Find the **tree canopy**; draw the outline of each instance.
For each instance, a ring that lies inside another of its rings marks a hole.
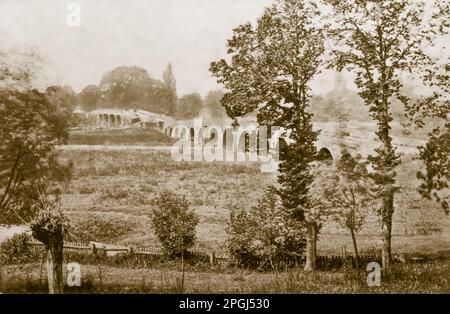
[[[228,52],[230,61],[220,60],[211,64],[210,70],[217,79],[227,89],[221,101],[228,115],[233,119],[256,111],[259,125],[280,127],[290,131],[284,135],[290,139],[289,145],[280,146],[280,173],[278,180],[280,187],[278,191],[284,206],[292,211],[293,215],[307,224],[307,264],[304,269],[311,270],[315,268],[315,247],[317,239],[318,227],[314,220],[310,219],[311,202],[309,192],[309,186],[314,179],[310,169],[310,163],[314,161],[316,154],[315,142],[318,134],[312,130],[312,114],[307,110],[310,103],[310,82],[319,71],[325,49],[323,28],[318,22],[321,11],[313,1],[280,0],[264,11],[263,15],[259,18],[256,26],[247,23],[235,28],[233,36],[228,42]]]
[[[203,107],[203,101],[201,96],[197,93],[191,93],[193,94],[188,94],[183,96],[179,99],[177,111],[177,116],[181,118],[194,118],[198,116]]]
[[[57,164],[54,146],[67,140],[67,121],[58,111],[56,107],[49,102],[45,95],[35,90],[25,91],[4,91],[0,91],[0,136],[2,140],[0,146],[0,219],[2,223],[27,222],[32,215],[32,205],[39,195],[49,184],[53,178],[64,176],[65,170]]]
[[[130,109],[135,108],[168,115],[175,115],[177,107],[176,82],[170,64],[168,68],[164,73],[164,81],[153,79],[145,69],[135,66],[123,66],[114,68],[113,70],[104,74],[98,86],[94,85],[90,85],[84,88],[79,94],[79,102],[85,110],[90,111],[95,109],[104,107]]]
[[[372,176],[381,202],[378,213],[382,223],[383,243],[383,266],[389,266],[391,262],[391,244],[392,222],[395,194],[398,190],[395,169],[400,164],[400,159],[392,142],[391,131],[391,125],[393,120],[392,107],[394,100],[399,100],[407,109],[412,100],[402,92],[403,85],[402,74],[414,74],[417,69],[425,66],[430,63],[430,59],[423,50],[423,43],[431,40],[432,32],[429,22],[424,13],[425,2],[421,1],[397,0],[382,0],[378,1],[366,0],[357,1],[349,0],[326,0],[332,9],[330,25],[327,30],[334,42],[331,52],[334,58],[330,63],[339,71],[345,68],[355,73],[355,83],[358,88],[359,94],[367,106],[372,117],[377,123],[378,129],[376,133],[380,145],[369,159],[375,171]]]

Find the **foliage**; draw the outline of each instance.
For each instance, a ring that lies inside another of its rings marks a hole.
[[[78,103],[78,97],[77,95],[70,86],[50,86],[46,89],[45,93],[49,99],[49,101],[57,107],[61,111],[69,113],[73,112]]]
[[[209,109],[213,118],[222,118],[226,117],[226,113],[224,107],[222,107],[221,102],[222,99],[224,95],[224,92],[220,90],[215,90],[208,92],[204,100],[204,106]]]
[[[175,114],[177,101],[175,82],[170,65],[164,74],[164,81],[155,80],[149,76],[148,72],[144,69],[136,66],[130,67],[117,67],[104,75],[97,89],[93,86],[85,88],[80,95],[87,103],[91,110],[97,107],[115,107],[127,109],[132,108],[136,108],[162,114],[171,115]]]
[[[63,241],[64,235],[69,229],[70,227],[69,221],[60,208],[60,201],[58,198],[52,199],[48,196],[44,195],[40,195],[38,201],[34,204],[36,215],[31,222],[30,227],[33,237],[43,243],[48,247],[52,241]]]
[[[194,118],[198,116],[200,111],[203,107],[203,101],[201,97],[198,93],[191,93],[193,94],[188,94],[181,97],[178,104],[177,115],[179,117],[188,119],[190,118]]]
[[[418,172],[418,178],[422,180],[419,191],[422,195],[429,199],[433,197],[439,202],[446,213],[449,214],[449,209],[450,195],[449,191],[450,173],[450,123],[446,123],[444,131],[437,127],[430,135],[429,140],[425,147],[420,147],[420,158],[425,162],[425,172]]]
[[[374,200],[371,189],[372,183],[367,170],[367,163],[361,162],[346,152],[342,158],[331,167],[331,174],[327,180],[323,180],[322,183],[325,187],[324,195],[327,203],[333,210],[335,220],[343,227],[349,230],[356,232],[360,231],[371,209],[374,205]]]
[[[419,154],[425,165],[425,171],[418,172],[417,176],[422,182],[419,188],[419,192],[425,197],[429,199],[433,197],[436,201],[440,202],[445,212],[449,215],[449,207],[450,193],[449,188],[450,174],[450,124],[448,120],[450,113],[450,62],[443,65],[436,65],[427,68],[426,74],[424,77],[426,85],[431,91],[431,95],[427,97],[423,97],[416,103],[407,108],[407,115],[417,128],[422,128],[430,120],[439,125],[429,134],[428,142],[425,147],[420,147]],[[448,28],[444,25],[448,20],[442,22],[444,29]]]
[[[196,228],[199,222],[199,218],[195,212],[189,209],[189,203],[186,199],[171,192],[162,192],[157,201],[158,208],[153,211],[152,216],[152,224],[155,233],[162,245],[165,254],[171,257],[177,256],[184,253],[194,245],[196,237]]]
[[[147,71],[134,65],[133,67],[118,67],[107,73],[103,76],[99,85],[99,88],[102,94],[102,101],[108,106],[123,108],[131,108],[143,103],[144,101],[145,91],[147,87],[153,83]]]
[[[44,189],[53,179],[66,179],[69,175],[69,169],[56,161],[55,145],[62,143],[67,139],[67,121],[59,113],[56,107],[48,101],[45,95],[35,90],[22,91],[1,90],[0,95],[0,137],[2,141],[0,145],[0,209],[2,222],[25,222],[33,215],[31,206],[38,197],[38,191]]]
[[[274,188],[270,187],[257,206],[251,208],[248,213],[242,210],[232,210],[227,228],[228,237],[227,244],[228,250],[234,263],[242,267],[261,268],[266,268],[270,267],[276,271],[280,262],[295,262],[300,261],[305,245],[305,237],[301,223],[291,219],[291,213],[282,206]]]
[[[10,238],[3,243],[1,243],[0,262],[4,264],[17,264],[26,263],[30,261],[31,253],[27,244],[32,238],[26,233],[19,233]]]
[[[50,103],[57,108],[58,116],[59,114],[63,120],[71,126],[75,126],[78,122],[74,115],[72,114],[78,104],[78,96],[73,90],[70,86],[50,86],[46,89],[45,94]]]
[[[87,111],[91,111],[96,109],[101,97],[101,93],[99,89],[96,85],[87,85],[78,95],[80,103],[83,109]]]
[[[176,93],[176,80],[173,73],[172,65],[173,64],[169,63],[163,74],[163,82],[166,86],[168,88]]]
[[[171,63],[169,63],[166,69],[163,74],[163,86],[162,90],[164,94],[164,107],[166,115],[174,115],[176,111],[177,107],[177,97],[176,84],[176,80],[174,76]]]
[[[377,190],[377,195],[383,202],[378,211],[383,231],[383,266],[388,266],[391,261],[391,246],[392,218],[394,211],[394,198],[397,191],[395,169],[400,162],[390,135],[392,119],[392,104],[395,99],[401,102],[407,108],[411,102],[410,98],[402,93],[402,85],[401,75],[407,73],[412,74],[417,68],[429,64],[430,60],[423,51],[423,43],[431,40],[432,33],[429,22],[424,15],[424,1],[390,0],[373,1],[369,0],[357,1],[349,1],[327,0],[333,9],[332,16],[332,21],[328,30],[335,43],[332,51],[334,58],[331,63],[339,71],[345,68],[356,73],[355,83],[359,90],[359,94],[369,108],[372,118],[378,122],[378,129],[376,134],[381,144],[376,150],[376,154],[368,157],[375,171],[372,176]]]
[[[314,179],[310,169],[310,163],[315,159],[316,149],[314,144],[318,134],[312,129],[312,115],[308,110],[310,95],[309,83],[319,71],[324,51],[324,34],[319,21],[320,11],[313,1],[281,0],[265,10],[255,28],[249,22],[236,28],[232,39],[228,41],[228,53],[231,58],[231,64],[224,60],[212,63],[210,69],[220,84],[224,85],[227,91],[222,99],[222,103],[230,117],[234,119],[257,110],[258,123],[261,125],[282,127],[291,132],[283,135],[289,137],[289,145],[280,145],[280,173],[278,180],[281,186],[279,192],[284,206],[293,211],[297,219],[304,220],[306,212],[311,208],[309,190],[309,186]],[[313,233],[317,229],[314,222],[310,220],[308,233]],[[314,245],[317,238],[313,235],[308,242]],[[308,260],[313,260],[312,254],[307,254]]]
[[[326,213],[338,223],[339,225],[348,230],[352,238],[353,246],[356,259],[356,266],[359,266],[358,260],[359,256],[356,235],[361,229],[371,210],[374,210],[376,203],[371,190],[373,183],[367,170],[367,163],[358,160],[352,157],[349,153],[345,152],[339,161],[335,162],[331,162],[327,165],[321,165],[319,170],[315,171],[317,176],[312,188],[315,193],[316,202],[321,210],[322,216]]]

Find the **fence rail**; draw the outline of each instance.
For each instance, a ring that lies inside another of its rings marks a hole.
[[[64,251],[69,252],[81,253],[86,256],[104,256],[109,257],[113,256],[136,257],[142,260],[147,266],[147,262],[157,260],[163,257],[163,253],[161,250],[154,248],[130,247],[113,244],[108,244],[97,242],[91,242],[87,243],[79,242],[71,242],[65,241],[63,245]],[[322,254],[317,256],[318,263],[325,267],[336,265],[345,265],[354,263],[353,253],[348,252],[344,246],[338,254]],[[230,262],[230,257],[226,255],[216,256],[216,253],[212,251],[207,252],[205,251],[190,250],[185,253],[185,258],[192,259],[205,262],[211,265],[225,265]],[[287,267],[297,266],[305,262],[306,258],[303,254],[296,259],[291,261],[280,262],[280,265]],[[369,254],[360,254],[360,261],[368,259],[371,261],[376,261],[378,255],[376,251]],[[45,245],[36,239],[32,239],[26,243],[35,249],[42,249]]]
[[[96,242],[85,243],[79,242],[71,242],[65,241],[62,248],[66,251],[71,251],[82,252],[88,254],[98,255],[100,252],[104,252],[106,256],[112,256],[128,254],[140,255],[145,256],[162,257],[164,253],[160,250],[155,248],[148,248],[130,247],[113,244],[107,244]],[[216,257],[215,252],[209,252],[193,250],[188,250],[185,255],[186,258],[196,258],[211,262],[212,265],[225,263],[230,259],[226,256]],[[33,238],[26,243],[34,248],[40,248],[45,247],[43,243]]]

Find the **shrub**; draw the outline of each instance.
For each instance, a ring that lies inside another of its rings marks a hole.
[[[32,253],[27,244],[32,238],[26,233],[22,233],[20,234],[16,234],[0,245],[1,245],[1,252],[0,257],[1,259],[1,263],[6,264],[19,264],[24,263],[29,261]]]
[[[163,192],[157,200],[158,207],[154,211],[152,217],[152,224],[155,233],[162,245],[164,253],[172,258],[183,254],[194,245],[196,234],[196,226],[198,225],[199,221],[197,214],[189,209],[189,203],[185,197],[178,196],[171,192]]]
[[[276,270],[279,266],[292,264],[301,261],[305,246],[305,237],[302,224],[294,220],[289,212],[285,208],[281,206],[279,199],[272,187],[270,187],[265,195],[260,201],[258,205],[254,207],[248,212],[235,209],[231,211],[230,220],[227,227],[228,238],[227,243],[227,247],[233,263],[241,267],[258,268],[266,268],[270,267]]]

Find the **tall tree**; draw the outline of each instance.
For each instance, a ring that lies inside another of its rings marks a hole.
[[[55,105],[60,110],[67,113],[72,113],[76,107],[78,103],[78,96],[70,86],[50,86],[46,89],[45,93],[49,99],[49,101]]]
[[[437,126],[430,132],[428,142],[424,147],[420,147],[420,152],[419,154],[425,165],[424,171],[419,171],[417,175],[421,182],[419,188],[419,192],[425,197],[429,199],[433,198],[440,202],[446,214],[450,214],[450,104],[450,58],[444,60],[440,60],[431,66],[426,68],[424,78],[426,85],[431,92],[427,97],[423,97],[417,102],[407,107],[407,115],[414,124],[420,129],[430,122]],[[445,1],[438,1],[433,16],[433,22],[438,26],[439,34],[448,37],[450,26],[449,22],[450,14],[450,4]]]
[[[178,116],[184,118],[194,118],[198,116],[203,107],[203,101],[199,93],[193,93],[192,94],[188,94],[181,97],[178,104],[177,115]]]
[[[45,92],[45,95],[49,101],[57,110],[59,115],[68,122],[69,125],[72,126],[77,124],[77,122],[74,115],[72,114],[78,103],[78,97],[77,95],[70,86],[48,86]]]
[[[356,74],[355,82],[359,90],[359,94],[369,108],[372,118],[377,122],[378,128],[376,134],[381,144],[376,150],[376,154],[369,158],[375,171],[373,178],[378,190],[378,196],[382,201],[378,213],[381,221],[382,237],[383,242],[382,257],[383,267],[391,265],[391,241],[395,194],[398,190],[395,169],[399,164],[400,160],[392,143],[390,132],[393,119],[392,110],[392,102],[396,99],[407,106],[411,100],[401,92],[402,86],[401,77],[402,73],[414,73],[417,66],[428,63],[429,59],[422,50],[422,43],[430,37],[429,24],[425,18],[423,1],[396,0],[362,0],[358,1],[350,0],[326,0],[332,7],[332,21],[329,32],[335,43],[332,50],[334,55],[333,65],[339,70],[346,68]]]
[[[79,94],[79,101],[83,109],[87,111],[91,111],[96,109],[99,104],[99,102],[101,95],[99,88],[95,85],[87,85]]]
[[[176,93],[176,80],[173,73],[172,65],[173,64],[169,63],[166,69],[163,74],[163,81],[167,88],[168,88]]]
[[[44,189],[48,185],[48,181],[63,169],[56,161],[55,145],[64,142],[67,138],[67,121],[47,99],[45,95],[35,90],[26,92],[10,91],[2,90],[0,94],[0,133],[1,142],[0,147],[0,220],[4,223],[10,223],[14,222],[27,223],[33,214],[31,206],[39,196],[39,191]]]
[[[345,152],[342,156],[340,160],[330,167],[330,172],[327,178],[318,182],[321,186],[322,191],[321,195],[330,208],[332,217],[344,228],[348,230],[351,236],[355,255],[356,266],[358,269],[359,256],[356,235],[361,229],[366,219],[373,207],[373,203],[374,199],[371,192],[372,183],[368,174],[366,162],[362,162],[356,158],[352,157],[349,153]]]
[[[157,201],[158,208],[153,211],[152,216],[152,224],[154,231],[162,245],[164,253],[171,258],[181,256],[182,269],[181,288],[181,292],[183,292],[184,286],[184,261],[185,253],[195,244],[196,236],[196,228],[199,222],[198,216],[193,210],[189,208],[190,205],[184,196],[179,196],[171,192],[166,191],[161,194]]]
[[[43,207],[38,206],[41,197],[58,185],[54,182],[70,179],[70,168],[58,163],[56,145],[64,142],[67,138],[68,117],[60,112],[65,110],[60,108],[56,101],[49,101],[49,94],[43,94],[32,88],[30,77],[35,73],[31,67],[18,67],[10,69],[10,63],[0,57],[0,77],[9,77],[9,84],[0,88],[0,153],[0,223],[10,223],[31,224],[32,230],[37,220],[42,222],[40,230],[48,235],[46,245],[54,254],[49,256],[48,263],[49,292],[59,292],[62,285],[62,246],[63,238],[49,231],[57,221],[46,215]],[[59,284],[55,285],[54,277]]]
[[[174,76],[171,63],[169,63],[166,69],[163,74],[163,83],[164,89],[160,92],[163,96],[162,100],[164,101],[165,113],[169,115],[173,115],[176,113],[177,105],[177,97],[176,80]]]
[[[112,107],[125,108],[142,107],[145,103],[145,98],[148,87],[153,85],[153,81],[146,70],[135,66],[130,67],[118,67],[107,73],[103,76],[99,86],[102,96],[102,101],[104,106]]]
[[[314,219],[314,211],[309,192],[309,187],[313,180],[310,165],[316,156],[315,142],[318,134],[312,130],[312,115],[308,111],[310,96],[309,83],[318,72],[324,50],[324,38],[321,26],[317,24],[320,16],[320,10],[314,2],[298,0],[279,0],[265,11],[255,27],[248,23],[235,28],[233,37],[228,41],[228,53],[230,57],[230,63],[224,60],[212,63],[210,69],[220,84],[224,85],[227,91],[221,101],[231,119],[256,111],[259,125],[283,127],[287,131],[284,135],[290,138],[290,145],[280,146],[279,192],[284,206],[290,210],[295,218],[305,223],[307,231],[307,258],[305,270],[314,270],[316,266],[316,245],[320,226]]]

